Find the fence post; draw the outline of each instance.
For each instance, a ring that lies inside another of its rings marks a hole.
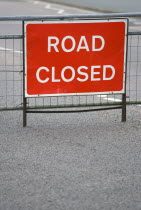
[[[25,97],[25,51],[24,47],[25,49],[24,44],[25,44],[24,41],[24,35],[25,37],[24,30],[24,21],[22,21],[22,27],[23,39],[23,43],[22,41],[23,45],[23,127],[26,127],[27,123],[27,118],[26,114],[27,115],[26,109],[27,107],[26,108],[27,102],[27,101]]]
[[[124,94],[126,93],[122,94],[122,122],[126,122],[126,94]]]
[[[127,35],[126,50],[126,56],[125,71],[125,80],[124,87],[125,91],[122,95],[122,122],[126,122],[126,90],[127,76],[127,67],[128,53],[128,40],[129,30],[128,32],[129,28],[129,19],[127,19],[127,32],[126,37]]]
[[[26,110],[26,98],[23,97],[23,127],[26,127],[27,123]]]

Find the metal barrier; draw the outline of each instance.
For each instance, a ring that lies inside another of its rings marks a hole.
[[[23,35],[0,35],[0,110],[17,110],[23,108],[23,59]],[[67,96],[59,97],[33,98],[27,99],[27,108],[50,108],[73,107],[99,106],[110,105],[116,105],[122,103],[122,95],[88,95],[86,96]],[[129,32],[128,37],[128,53],[127,76],[127,92],[126,92],[128,104],[140,104],[141,102],[141,46],[141,32]],[[27,20],[53,20],[57,19],[61,20],[68,19],[79,19],[110,18],[133,17],[141,17],[141,13],[127,14],[117,14],[93,15],[81,15],[59,16],[33,16],[27,17],[23,16],[19,17],[0,17],[0,21],[21,21],[21,28],[22,26],[22,21]]]

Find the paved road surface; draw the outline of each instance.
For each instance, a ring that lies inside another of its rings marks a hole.
[[[0,15],[2,16],[6,16],[25,15],[51,15],[56,14],[60,15],[78,14],[88,14],[92,13],[94,14],[98,14],[98,12],[96,11],[92,11],[94,12],[88,10],[80,9],[74,7],[70,7],[62,5],[55,4],[51,4],[47,1],[42,2],[44,1],[26,0],[18,0],[20,1],[14,0],[0,0]],[[0,35],[3,34],[8,33],[6,34],[11,34],[11,30],[13,33],[20,34],[21,34],[21,26],[19,23],[15,23],[11,24],[10,22],[7,26],[4,22],[0,23],[4,26],[0,28]],[[141,20],[139,19],[132,18],[130,22],[130,30],[139,31],[141,30]]]
[[[75,210],[110,210],[141,210],[141,114],[141,107],[133,107],[129,106],[127,110],[128,115],[126,124],[120,122],[120,111],[86,113],[74,114],[62,114],[46,115],[42,114],[28,115],[28,127],[23,129],[21,124],[22,116],[22,112],[0,112],[0,165],[0,210]]]
[[[73,0],[50,0],[50,2],[54,2],[63,3],[70,5],[74,5],[79,7],[83,7],[93,9],[103,10],[107,11],[124,12],[141,12],[141,1],[139,0],[106,0]]]

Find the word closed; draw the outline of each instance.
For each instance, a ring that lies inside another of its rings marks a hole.
[[[26,32],[25,45],[25,96],[28,97],[42,96],[63,95],[75,95],[107,93],[124,93],[125,68],[126,48],[127,20],[94,20],[92,21],[73,21],[69,22],[65,21],[56,23],[57,22],[27,22],[24,27]]]

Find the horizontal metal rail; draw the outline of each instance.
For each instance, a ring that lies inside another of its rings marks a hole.
[[[0,35],[0,39],[22,39],[23,37],[23,35]]]
[[[23,37],[23,35],[0,35],[0,39],[22,39]],[[128,35],[141,35],[141,31],[137,32],[128,32]]]
[[[141,17],[141,12],[136,12],[138,13],[117,13],[99,14],[95,15],[91,14],[73,15],[55,15],[39,16],[6,16],[0,17],[0,21],[19,21],[36,20],[55,20],[72,19],[81,19],[79,18],[83,19],[98,18],[120,18],[129,17],[127,18],[132,17]]]
[[[93,109],[86,109],[80,110],[82,109],[78,110],[69,110],[65,111],[67,110],[62,111],[64,110],[58,111],[60,110],[54,111],[55,110],[51,111],[36,111],[38,110],[34,111],[31,111],[27,110],[26,113],[72,113],[87,112],[100,111],[104,110],[102,111],[106,110],[117,109],[122,109],[122,106],[116,106],[112,107],[101,108]]]
[[[137,32],[128,32],[128,35],[141,35],[141,31]]]

